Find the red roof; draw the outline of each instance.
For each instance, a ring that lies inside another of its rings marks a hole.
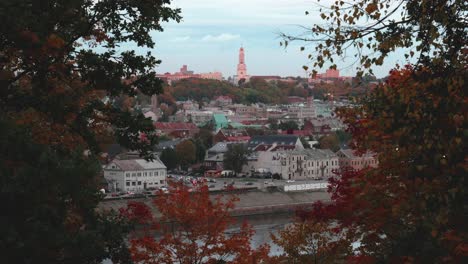
[[[244,141],[248,141],[250,140],[250,136],[227,136],[227,141],[231,142]]]
[[[243,120],[239,123],[241,123],[245,125],[264,125],[268,123],[268,120]]]
[[[192,123],[178,123],[160,122],[155,122],[154,125],[156,129],[165,130],[195,130],[199,128],[194,124]]]
[[[306,101],[305,98],[300,97],[296,96],[289,96],[287,99],[288,103],[301,103]]]

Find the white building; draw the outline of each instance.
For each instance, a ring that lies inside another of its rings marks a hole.
[[[255,166],[259,168],[268,168],[272,174],[279,174],[284,179],[313,179],[328,178],[334,175],[333,172],[339,170],[339,160],[337,155],[330,150],[326,149],[304,149],[300,150],[293,150],[271,151],[258,152],[258,154]]]
[[[110,191],[141,191],[148,188],[161,187],[166,186],[166,182],[167,170],[165,165],[158,159],[151,161],[147,161],[143,159],[131,159],[127,160],[115,159],[112,162],[104,167],[104,177],[108,183]]]

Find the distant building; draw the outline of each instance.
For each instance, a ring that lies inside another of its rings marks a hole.
[[[190,121],[196,125],[198,126],[202,126],[208,123],[212,120],[213,116],[213,112],[212,111],[204,110],[187,110],[183,112],[184,117],[185,115],[185,120]]]
[[[246,142],[250,140],[250,136],[249,135],[245,129],[221,129],[214,135],[213,140],[215,143],[220,142]]]
[[[344,81],[346,82],[350,82],[352,81],[352,77],[346,76],[340,76],[340,74],[339,70],[335,69],[327,69],[325,73],[322,73],[316,74],[316,76],[312,78],[309,78],[309,82],[312,83],[317,83],[322,81],[325,82],[332,82],[336,80]]]
[[[215,98],[214,103],[216,106],[224,107],[227,106],[232,105],[232,98],[229,96],[218,96],[219,97]]]
[[[156,132],[159,135],[166,135],[178,138],[192,137],[197,133],[199,132],[199,129],[195,124],[191,123],[181,123],[159,122],[155,122],[154,124]]]
[[[229,124],[229,122],[225,115],[223,114],[213,114],[213,118],[214,126],[215,131],[219,131],[217,130],[224,128],[228,128]]]
[[[211,72],[207,73],[202,73],[200,74],[200,78],[205,79],[212,79],[222,81],[223,79],[222,73],[220,72]]]
[[[274,151],[275,150],[271,148],[265,151],[261,151],[257,152],[253,155],[249,156],[248,164],[243,167],[243,172],[250,172],[259,171],[268,172],[272,174],[279,174],[282,179],[288,179],[292,180],[303,179],[325,179],[333,176],[335,171],[339,170],[339,161],[338,156],[328,149],[286,149]]]
[[[126,191],[136,192],[151,188],[166,186],[166,182],[167,170],[165,165],[158,159],[151,161],[147,161],[143,159],[135,159],[125,160],[115,159],[104,167],[104,177],[109,185],[109,190],[113,192],[120,191],[128,192]]]
[[[187,65],[183,65],[178,72],[171,74],[172,73],[158,74],[157,77],[166,80],[170,83],[170,82],[190,78],[212,79],[222,80],[223,79],[222,74],[221,72],[213,72],[196,74],[192,71],[189,71]]]
[[[237,66],[237,75],[235,75],[233,80],[236,84],[241,80],[245,80],[243,81],[248,82],[250,78],[250,77],[247,73],[247,67],[245,63],[245,56],[244,49],[242,46],[239,50],[239,62]]]
[[[354,170],[358,170],[362,169],[366,167],[374,167],[374,168],[378,166],[378,161],[375,157],[375,155],[369,152],[365,153],[364,154],[360,156],[354,153],[355,152],[351,149],[341,149],[337,152],[337,156],[339,157],[340,168],[350,167],[354,169]]]
[[[176,102],[177,106],[178,106],[184,110],[198,110],[199,108],[199,104],[191,100],[188,100],[184,101],[178,101]]]
[[[206,152],[204,163],[205,167],[211,170],[223,170],[224,166],[224,155],[228,150],[228,146],[232,144],[240,144],[237,142],[218,142],[213,146],[209,149]]]

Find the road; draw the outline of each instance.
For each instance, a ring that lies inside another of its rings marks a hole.
[[[268,187],[282,187],[286,185],[292,185],[314,183],[314,184],[323,183],[327,183],[327,180],[298,180],[294,181],[282,180],[269,179],[249,178],[205,178],[210,191],[221,191],[226,189],[230,185],[236,189],[250,188],[248,189],[256,188],[260,190],[264,190]],[[168,180],[184,182],[183,183],[190,188],[195,186],[193,183],[195,179],[203,179],[188,175],[184,175],[170,174],[170,178]],[[105,199],[126,198],[148,196],[155,194],[155,191],[148,191],[143,194],[132,194],[134,193],[126,194],[119,194],[119,195],[111,193],[106,194]]]
[[[227,185],[232,184],[236,188],[255,187],[259,189],[264,189],[270,186],[274,186],[281,187],[285,185],[297,184],[310,183],[327,183],[327,180],[298,180],[290,182],[286,180],[265,179],[251,178],[205,178],[209,180],[213,180],[216,182],[207,182],[208,186],[212,186],[209,190],[220,190],[225,189]],[[195,178],[191,176],[179,175],[171,175],[173,180],[183,180],[189,184],[186,185],[190,186],[193,185],[189,183],[188,178]]]

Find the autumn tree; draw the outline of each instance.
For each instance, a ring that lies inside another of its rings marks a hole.
[[[194,164],[192,163],[196,161],[196,148],[194,143],[190,140],[185,140],[177,145],[175,149],[175,151],[177,155],[178,163],[183,169],[187,169],[189,165]]]
[[[285,36],[285,41],[300,40],[315,42],[310,58],[316,58],[312,65],[322,67],[326,62],[334,64],[334,59],[345,54],[349,46],[354,48],[361,73],[376,65],[382,65],[387,58],[401,51],[411,65],[394,68],[385,82],[379,85],[355,108],[339,109],[338,114],[345,122],[352,137],[352,146],[358,154],[371,150],[379,160],[379,168],[366,168],[360,171],[343,170],[340,175],[330,180],[331,204],[315,207],[309,216],[316,221],[332,221],[345,235],[343,240],[359,245],[354,253],[348,257],[348,261],[375,263],[463,263],[468,261],[468,232],[464,223],[468,222],[466,168],[467,116],[466,85],[468,81],[467,63],[468,23],[466,19],[468,8],[466,1],[434,1],[424,0],[390,1],[361,0],[350,3],[341,0],[333,2],[330,9],[322,9],[321,17],[328,23],[314,25],[308,38],[297,38],[293,36]]]
[[[2,208],[0,245],[4,261],[11,263],[99,263],[108,258],[117,259],[125,248],[123,237],[126,231],[115,215],[98,214],[95,208],[102,197],[98,195],[101,181],[99,177],[100,167],[96,157],[101,151],[99,143],[104,139],[112,138],[127,149],[138,150],[146,157],[151,157],[152,146],[156,139],[152,122],[141,114],[129,111],[137,91],[147,95],[161,92],[161,83],[153,70],[159,61],[150,54],[138,55],[133,48],[129,51],[124,44],[132,42],[135,46],[153,48],[154,42],[150,35],[153,30],[162,31],[161,21],[180,20],[179,11],[168,6],[169,1],[85,0],[56,1],[14,0],[0,1],[0,126],[2,137],[0,152],[0,196],[4,202]],[[130,107],[118,107],[113,103],[118,98],[124,98]]]
[[[207,185],[200,185],[192,192],[182,184],[171,183],[170,194],[165,195],[161,192],[153,202],[159,213],[158,215],[151,214],[149,208],[142,204],[131,204],[124,212],[128,217],[140,219],[145,231],[137,233],[130,239],[130,249],[133,260],[137,263],[182,263],[186,264],[205,263],[265,263],[269,249],[267,245],[263,245],[256,249],[251,249],[250,242],[254,231],[244,222],[238,231],[232,234],[227,234],[227,229],[234,224],[234,220],[230,215],[230,211],[234,208],[237,198],[233,196],[226,197],[220,196],[210,197]]]
[[[322,149],[330,149],[335,152],[339,150],[340,148],[339,140],[335,134],[329,134],[331,135],[326,135],[322,137],[318,140],[319,142],[319,148]]]
[[[249,152],[248,153],[247,147],[243,144],[228,144],[228,148],[226,153],[224,155],[224,161],[223,159],[224,168],[226,169],[236,171],[234,172],[239,173],[242,171],[242,167],[247,164],[247,156]]]
[[[349,243],[340,239],[342,235],[341,231],[332,230],[328,227],[334,224],[330,222],[312,222],[309,220],[299,220],[279,232],[278,235],[272,235],[272,239],[275,244],[282,248],[283,253],[273,259],[277,262],[282,263],[298,264],[307,263],[314,264],[343,263],[351,252],[351,247]]]

